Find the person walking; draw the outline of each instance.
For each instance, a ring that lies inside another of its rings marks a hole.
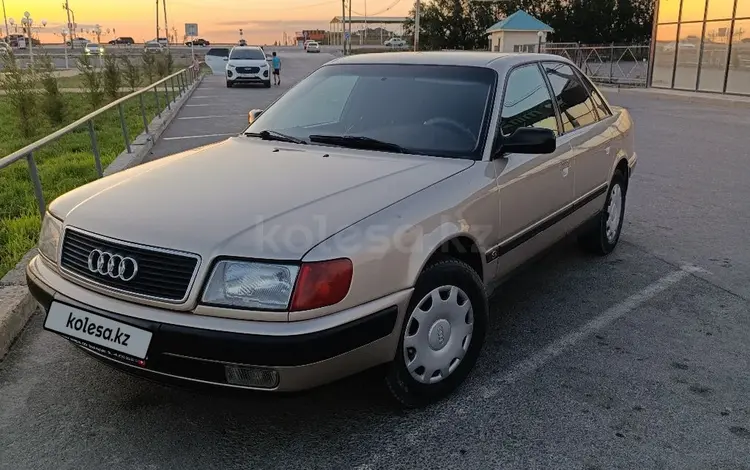
[[[272,54],[272,61],[273,71],[274,85],[280,85],[280,67],[281,63],[280,59],[275,51]]]

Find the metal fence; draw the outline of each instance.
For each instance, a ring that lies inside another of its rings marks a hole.
[[[577,64],[582,71],[588,75],[591,80],[601,84],[621,86],[640,87],[647,87],[650,45],[609,45],[591,46],[567,43],[563,44],[550,43],[542,47],[543,52],[559,55],[567,58]]]
[[[46,210],[46,203],[43,195],[41,182],[37,168],[34,153],[41,148],[84,126],[88,129],[92,155],[98,177],[103,177],[103,171],[96,132],[94,124],[94,119],[108,111],[116,108],[118,111],[124,145],[127,152],[132,153],[131,140],[126,123],[123,106],[128,100],[139,98],[144,132],[149,134],[149,123],[146,112],[144,97],[152,91],[158,109],[157,114],[160,118],[163,109],[159,97],[159,93],[165,93],[167,99],[164,105],[167,109],[171,109],[171,105],[188,90],[198,78],[200,65],[196,63],[141,89],[116,100],[64,127],[0,159],[0,170],[5,168],[23,159],[27,160],[29,175],[32,182],[40,214],[43,218]]]

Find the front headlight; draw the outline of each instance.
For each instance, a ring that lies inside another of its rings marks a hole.
[[[299,270],[298,266],[291,265],[223,260],[217,263],[203,295],[203,302],[209,304],[253,309],[274,310],[284,310],[288,308],[294,286]]]
[[[58,259],[58,253],[62,229],[62,222],[47,212],[43,220],[39,240],[38,248],[40,253],[54,263],[57,263]]]

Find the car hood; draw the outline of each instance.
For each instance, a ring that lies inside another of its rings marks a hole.
[[[50,211],[70,226],[125,241],[195,253],[207,259],[222,255],[243,257],[288,260],[299,260],[314,246],[348,226],[424,188],[470,167],[474,161],[398,155],[316,146],[309,147],[262,141],[241,136],[142,165],[96,181],[63,195],[51,204]]]
[[[261,67],[268,65],[266,59],[229,59],[228,65],[231,66],[248,67],[252,66]]]

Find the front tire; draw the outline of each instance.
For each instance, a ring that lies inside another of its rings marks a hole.
[[[264,87],[267,88],[271,88],[271,81],[269,80],[264,82]]]
[[[394,360],[389,364],[386,376],[386,384],[393,397],[403,406],[409,408],[421,407],[437,401],[450,394],[462,384],[476,363],[483,344],[488,322],[488,303],[482,279],[469,265],[456,259],[445,257],[430,263],[418,278],[401,330],[401,336]]]
[[[608,188],[607,196],[603,210],[597,215],[593,229],[579,237],[579,241],[582,247],[590,253],[602,256],[609,254],[614,250],[619,240],[624,219],[627,188],[627,178],[619,168],[614,174]]]
[[[233,86],[233,82],[228,80],[226,82],[226,87],[228,88],[232,88]]]

